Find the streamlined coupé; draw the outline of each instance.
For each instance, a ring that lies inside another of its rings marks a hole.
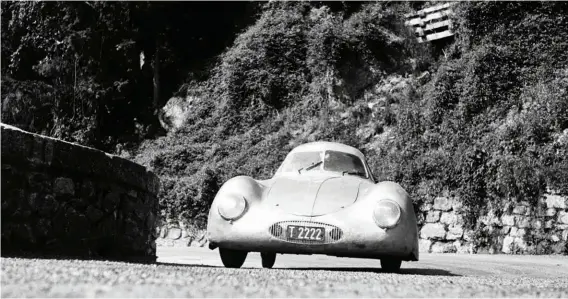
[[[313,142],[298,146],[289,153],[273,177],[267,180],[256,180],[247,176],[237,176],[224,183],[216,195],[209,212],[207,228],[210,249],[219,248],[220,257],[225,267],[238,268],[242,266],[249,252],[260,252],[263,268],[273,268],[277,254],[320,254],[343,257],[380,259],[381,267],[386,273],[399,271],[402,261],[418,261],[419,256],[417,224],[412,202],[407,192],[397,183],[388,181],[377,182],[373,176],[363,154],[353,147],[338,143],[326,142]]]

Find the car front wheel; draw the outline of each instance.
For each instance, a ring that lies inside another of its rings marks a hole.
[[[219,251],[222,262],[225,267],[230,268],[240,268],[243,264],[247,256],[248,252],[244,251],[229,249],[223,248],[219,248]]]
[[[394,272],[398,272],[400,269],[402,261],[399,259],[392,259],[386,258],[388,259],[381,259],[381,268],[382,268],[384,272],[388,272],[390,273]]]
[[[262,264],[263,268],[272,268],[275,262],[276,257],[276,253],[266,252],[261,252],[261,254]]]

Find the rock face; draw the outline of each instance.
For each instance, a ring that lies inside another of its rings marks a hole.
[[[190,96],[186,98],[174,97],[169,99],[164,107],[160,111],[159,115],[159,119],[160,123],[164,129],[171,131],[175,131],[184,125],[186,121],[188,116],[191,103],[196,99]]]
[[[458,199],[447,197],[439,197],[419,207],[417,218],[421,227],[419,244],[421,252],[448,253],[458,252],[463,253],[474,253],[478,252],[489,253],[524,254],[546,254],[553,253],[568,254],[568,210],[566,206],[568,198],[558,195],[546,194],[540,200],[536,206],[531,206],[528,201],[513,202],[504,200],[502,205],[506,208],[493,207],[488,210],[486,214],[479,217],[477,230],[465,230],[463,221],[465,213],[462,209]]]
[[[434,206],[433,206],[435,210],[448,211],[452,209],[452,202],[449,198],[445,197],[439,197],[434,200]]]
[[[438,222],[440,219],[441,212],[439,211],[431,211],[426,214],[426,222],[431,223]]]
[[[444,225],[439,223],[431,224],[433,223],[429,223],[425,225],[424,226],[420,232],[420,236],[424,239],[444,239],[446,232]]]
[[[558,222],[562,224],[568,224],[568,212],[560,211],[558,215]]]
[[[170,220],[165,221],[160,221],[157,225],[157,229],[159,233],[159,236],[156,242],[159,246],[178,247],[187,247],[191,246],[198,247],[204,247],[209,243],[205,231],[197,229],[191,225],[187,225],[180,221]]]
[[[156,221],[158,208],[157,194],[159,187],[159,179],[144,167],[124,159],[90,148],[23,131],[1,123],[1,154],[2,248],[2,255],[62,256],[88,258],[155,260]]]
[[[563,196],[547,194],[545,197],[546,205],[547,203],[548,208],[552,208],[565,209],[567,208],[566,202],[566,198],[562,197]]]

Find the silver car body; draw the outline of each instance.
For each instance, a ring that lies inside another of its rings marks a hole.
[[[359,150],[343,144],[328,142],[314,142],[298,146],[289,153],[284,162],[272,178],[267,180],[256,180],[247,176],[238,176],[227,181],[219,190],[209,212],[207,231],[211,249],[219,247],[252,252],[270,252],[296,254],[321,254],[345,257],[376,258],[395,258],[408,261],[417,261],[419,257],[417,224],[412,202],[407,192],[397,183],[388,181],[375,182],[365,158]],[[328,151],[350,154],[361,160],[365,171],[359,175],[352,175],[336,171],[328,171],[323,167],[307,171],[287,170],[287,163],[295,153],[318,152],[326,156]],[[372,211],[380,200],[388,200],[396,202],[400,208],[400,217],[397,224],[390,228],[382,228],[378,226]],[[246,201],[246,210],[240,218],[233,220],[225,220],[218,212],[218,201],[224,196],[242,196]],[[319,227],[325,229],[325,236],[319,241],[290,239],[290,234],[294,227]]]

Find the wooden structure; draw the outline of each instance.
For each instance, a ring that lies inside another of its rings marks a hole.
[[[456,4],[456,2],[450,2],[433,6],[420,10],[413,14],[409,14],[405,15],[407,20],[405,24],[414,28],[415,30],[415,34],[419,43],[447,38],[454,35],[452,28],[452,23],[450,17],[452,13],[452,6]]]

